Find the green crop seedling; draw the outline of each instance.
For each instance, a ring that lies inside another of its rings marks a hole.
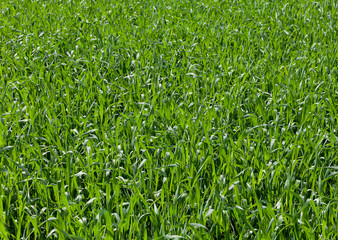
[[[139,0],[1,0],[0,8],[0,239],[252,239],[338,239],[338,194],[338,83],[338,5],[337,1],[274,0]]]

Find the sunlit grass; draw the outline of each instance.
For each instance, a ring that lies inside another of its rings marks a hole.
[[[337,239],[338,193],[337,187],[338,167],[338,93],[337,78],[338,38],[337,34],[338,6],[335,1],[172,1],[88,0],[78,1],[48,0],[2,0],[0,7],[0,239]]]

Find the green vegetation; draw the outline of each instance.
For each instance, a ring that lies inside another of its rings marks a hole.
[[[123,0],[1,0],[0,8],[0,239],[338,239],[338,114],[338,35],[338,5],[336,1],[298,1],[236,0],[232,1],[144,0],[137,1]]]

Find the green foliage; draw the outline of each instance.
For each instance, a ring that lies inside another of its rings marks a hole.
[[[0,5],[0,239],[337,239],[338,197],[338,93],[337,78],[338,38],[337,34],[338,4],[332,0],[308,1],[235,0],[231,1],[145,0],[136,1],[124,0],[2,0]]]

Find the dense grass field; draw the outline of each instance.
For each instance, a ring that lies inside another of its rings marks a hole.
[[[338,34],[338,1],[272,0],[205,1],[187,0],[1,0],[0,8],[0,239],[338,239]]]

